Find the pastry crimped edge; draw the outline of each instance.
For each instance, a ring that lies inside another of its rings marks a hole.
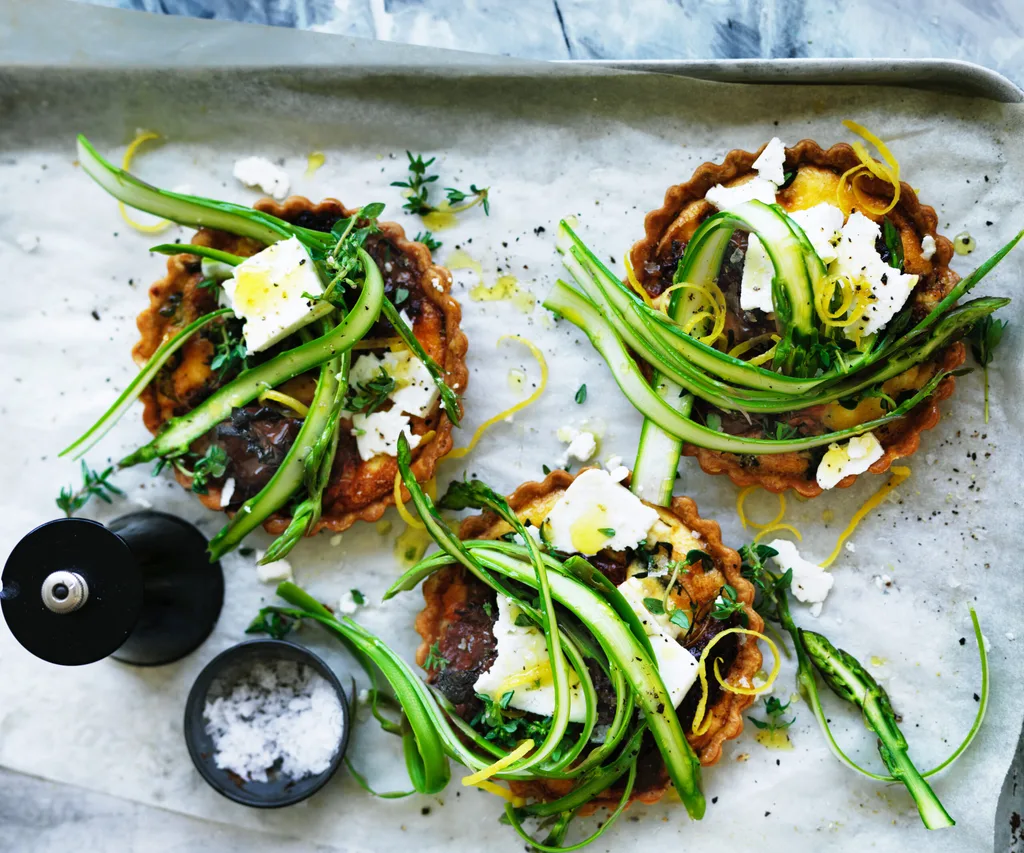
[[[630,260],[641,285],[649,277],[644,264],[658,257],[658,253],[671,238],[672,226],[687,203],[702,200],[713,185],[730,182],[750,172],[763,147],[755,153],[737,149],[729,152],[720,164],[707,162],[698,167],[689,181],[668,188],[661,207],[645,216],[645,236],[630,249]],[[938,301],[954,287],[960,277],[947,266],[953,255],[951,240],[937,233],[938,217],[933,207],[921,203],[914,189],[901,181],[900,200],[896,208],[910,220],[917,252],[913,260],[929,266],[908,271],[933,274],[937,286],[928,293],[918,285],[909,298],[924,307],[927,299]],[[923,431],[933,428],[940,419],[940,403],[952,395],[955,388],[955,377],[947,376],[930,396],[906,415],[883,428],[879,438],[884,453],[867,471],[884,474],[898,459],[912,455],[919,448]],[[824,491],[817,483],[811,470],[801,474],[761,471],[756,467],[744,466],[739,456],[685,444],[682,454],[696,458],[707,474],[726,474],[739,487],[758,485],[771,492],[780,493],[790,489],[805,497],[816,497]],[[851,146],[841,142],[825,150],[812,140],[804,139],[786,150],[785,169],[792,169],[804,165],[830,169],[841,174],[861,163]],[[966,346],[956,341],[927,362],[948,371],[961,367],[966,358]],[[930,262],[920,258],[920,241],[927,234],[936,241],[936,251]],[[865,184],[873,192],[883,193],[889,185],[872,177]],[[859,475],[849,475],[836,484],[840,489],[852,486]],[[796,454],[778,454],[778,458]]]
[[[443,366],[447,383],[462,399],[469,377],[465,359],[469,342],[461,329],[461,306],[451,295],[452,277],[450,271],[434,263],[426,245],[407,239],[403,226],[394,222],[379,221],[378,226],[383,236],[394,244],[398,250],[412,258],[420,270],[420,285],[424,298],[439,310],[443,319],[445,345]],[[136,319],[141,337],[131,352],[137,363],[145,362],[162,343],[164,326],[158,313],[162,304],[161,291],[167,284],[182,276],[189,276],[184,265],[196,257],[183,253],[167,259],[167,276],[150,286],[150,304]],[[395,461],[387,489],[363,506],[340,513],[325,512],[307,536],[325,529],[336,533],[346,530],[358,521],[377,521],[394,502],[394,473],[398,469]],[[434,474],[438,463],[453,447],[452,424],[438,401],[436,434],[429,442],[413,450],[412,470],[419,482],[428,481]],[[269,198],[260,199],[253,208],[283,219],[291,219],[304,212],[319,215],[352,216],[359,208],[349,209],[337,199],[327,198],[316,204],[302,196],[291,196],[279,203]],[[148,386],[140,397],[144,403],[143,422],[155,435],[163,424],[155,392]],[[287,527],[291,517],[278,511],[264,522],[263,526],[270,534],[281,534]],[[220,512],[221,489],[212,485],[206,495],[196,495],[207,508]],[[197,245],[210,245],[214,235],[206,229],[199,229],[192,242]],[[187,489],[192,482],[189,477],[176,470],[176,479]]]
[[[764,628],[764,621],[753,608],[755,588],[742,574],[740,554],[722,544],[720,524],[701,518],[696,504],[690,497],[674,497],[668,509],[688,529],[697,533],[725,581],[735,589],[737,598],[745,604],[749,629],[761,633]],[[699,737],[684,729],[687,739],[703,766],[713,765],[721,758],[723,742],[739,736],[743,729],[743,712],[753,704],[757,697],[724,691],[705,713],[712,719],[709,728]],[[445,612],[444,597],[460,584],[465,587],[461,572],[447,569],[433,575],[425,582],[423,590],[425,606],[415,619],[415,628],[422,640],[416,654],[417,664],[423,665],[431,645],[440,638]],[[518,513],[533,503],[568,488],[577,475],[555,469],[542,481],[528,481],[519,486],[508,498],[509,506]],[[736,658],[724,678],[733,681],[744,678],[749,684],[762,667],[763,659],[758,644],[749,638],[739,646]],[[527,782],[511,782],[512,789],[518,796],[548,801],[563,795],[572,787],[572,780],[538,780]],[[460,526],[459,535],[462,540],[495,538],[504,523],[494,514],[488,511],[465,519]],[[586,815],[603,806],[615,808],[622,794],[612,794],[613,788],[594,799],[582,811]],[[630,800],[652,804],[660,801],[671,786],[667,781],[662,787],[632,795]]]

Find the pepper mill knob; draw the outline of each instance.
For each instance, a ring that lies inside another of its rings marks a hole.
[[[208,562],[205,537],[192,525],[166,513],[144,511],[119,518],[106,527],[96,522],[77,518],[60,519],[43,524],[24,537],[13,549],[0,579],[0,609],[13,635],[28,651],[49,662],[64,665],[88,664],[109,656],[127,663],[148,666],[169,663],[192,652],[211,633],[223,603],[223,576],[219,562]]]

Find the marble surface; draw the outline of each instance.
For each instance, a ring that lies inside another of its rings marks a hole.
[[[103,4],[149,11],[304,28],[409,43],[542,59],[683,59],[811,57],[900,57],[961,59],[988,66],[1024,86],[1024,3],[1019,0],[514,0],[216,0],[97,0]]]
[[[293,27],[408,43],[543,59],[847,57],[945,57],[973,61],[998,71],[1024,86],[1024,3],[1019,0],[814,0],[578,0],[430,0],[92,0],[103,5]],[[130,850],[134,853],[242,853],[325,853],[329,848],[229,827],[0,769],[0,853],[48,853],[73,849],[83,853]],[[1024,852],[1024,838],[1011,838],[1007,827],[996,848]]]

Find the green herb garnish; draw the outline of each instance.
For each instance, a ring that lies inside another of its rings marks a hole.
[[[724,584],[711,612],[713,618],[720,621],[725,621],[735,614],[744,625],[748,622],[744,603],[738,600],[736,591],[730,584]]]
[[[434,642],[429,648],[428,653],[423,665],[426,670],[444,670],[449,664],[449,660],[440,654],[438,642]]]
[[[989,423],[989,386],[988,367],[994,357],[994,352],[1001,341],[1007,325],[1006,321],[994,319],[990,314],[979,320],[972,328],[968,336],[971,346],[972,355],[978,364],[983,368],[984,384],[984,422]]]
[[[651,597],[643,598],[644,607],[653,615],[665,615],[665,609],[663,600]]]
[[[437,241],[433,236],[430,230],[422,232],[418,232],[414,238],[414,241],[424,244],[428,249],[429,251],[433,252],[440,248],[444,243]]]
[[[410,151],[406,151],[409,162],[408,166],[409,176],[408,181],[393,181],[390,186],[404,188],[409,191],[406,201],[403,205],[403,209],[413,214],[425,215],[436,209],[429,204],[429,185],[439,179],[438,175],[428,175],[427,170],[435,161],[435,156],[424,162],[422,154],[414,158]]]
[[[181,469],[192,476],[191,490],[195,493],[204,495],[208,493],[208,486],[209,480],[221,477],[225,474],[228,460],[225,450],[217,444],[210,444],[203,456],[198,459],[190,472],[186,469]]]
[[[371,414],[379,409],[386,401],[397,385],[395,380],[381,367],[377,376],[363,383],[354,384],[349,390],[345,402],[345,409],[352,412]]]
[[[574,396],[575,402],[581,405],[586,401],[587,397],[587,387],[584,382],[579,388]]]
[[[65,514],[69,518],[86,505],[93,496],[110,505],[114,496],[123,496],[124,492],[108,480],[114,472],[114,467],[110,466],[100,473],[90,469],[83,459],[81,465],[83,482],[79,489],[73,491],[71,487],[62,488],[55,502]]]
[[[764,700],[767,719],[761,719],[753,717],[747,717],[758,729],[767,731],[771,733],[789,728],[795,722],[795,717],[788,720],[782,719],[782,714],[791,706],[789,702],[783,703],[775,697],[771,696]]]

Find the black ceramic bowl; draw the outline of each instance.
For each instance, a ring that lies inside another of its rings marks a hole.
[[[239,644],[218,655],[200,673],[191,690],[186,703],[184,722],[185,740],[193,762],[205,781],[225,797],[242,804],[258,808],[277,808],[294,804],[307,798],[326,784],[341,764],[347,745],[350,728],[349,709],[345,693],[340,682],[324,661],[304,647],[282,640],[258,639]],[[338,697],[342,711],[342,732],[338,747],[329,765],[323,772],[297,779],[270,771],[268,781],[249,781],[215,764],[213,739],[207,734],[204,708],[212,687],[216,681],[227,690],[257,663],[275,662],[279,660],[308,664],[330,683]]]

